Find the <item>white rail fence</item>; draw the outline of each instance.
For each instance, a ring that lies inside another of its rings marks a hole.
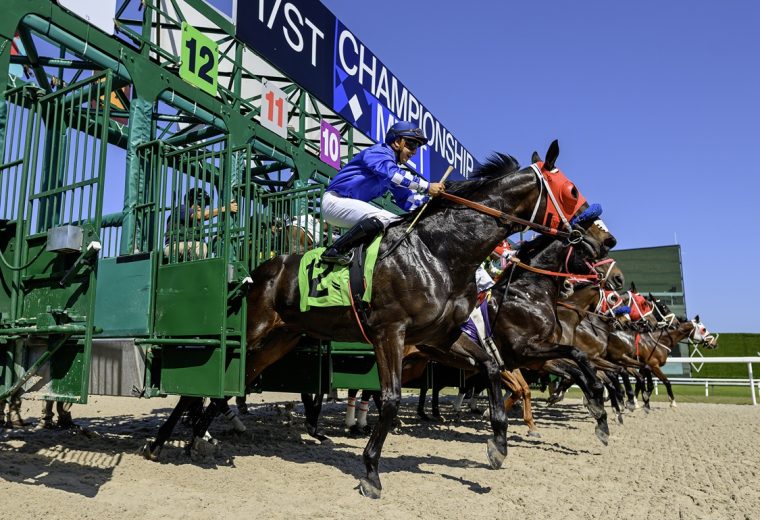
[[[753,374],[752,363],[760,363],[760,356],[756,357],[668,357],[667,363],[690,363],[694,365],[698,365],[704,363],[731,363],[746,364],[748,372],[748,379],[703,378],[668,378],[672,384],[696,384],[705,386],[705,396],[709,396],[709,386],[716,385],[739,386],[749,386],[753,405],[757,405],[760,394],[760,381],[755,381]],[[655,391],[658,395],[658,390],[657,383],[655,383]]]

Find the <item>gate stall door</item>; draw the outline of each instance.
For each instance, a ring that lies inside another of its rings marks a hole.
[[[235,197],[231,180],[231,157],[226,136],[187,147],[177,148],[161,143],[159,147],[158,203],[159,215],[156,220],[161,240],[156,287],[154,321],[155,343],[160,349],[161,367],[160,388],[163,393],[219,397],[243,393],[245,353],[240,343],[244,332],[244,306],[241,298],[234,298],[234,288],[239,284],[237,262],[234,246],[239,240],[241,213],[232,213],[229,208]],[[239,209],[245,207],[244,201],[238,198]],[[235,185],[235,193],[240,193],[240,185]]]
[[[35,376],[29,377],[24,387],[62,400],[86,402],[93,330],[95,290],[95,269],[98,257],[110,105],[111,73],[107,71],[47,94],[32,86],[6,92],[4,97],[5,123],[0,170],[0,252],[3,256],[0,298],[0,339],[5,338],[3,359],[6,366],[15,365],[12,374],[6,369],[3,384],[7,390],[31,366],[41,365]]]

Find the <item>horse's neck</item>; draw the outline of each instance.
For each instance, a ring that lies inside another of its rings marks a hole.
[[[592,285],[587,285],[575,290],[569,298],[567,298],[566,302],[585,311],[592,312],[596,309],[602,296],[599,287]]]
[[[668,331],[667,335],[672,345],[670,346],[675,345],[690,335],[695,325],[690,321],[685,321],[687,322],[682,323],[676,328],[672,330]]]
[[[531,300],[537,303],[542,302],[556,303],[559,293],[559,284],[556,278],[517,267],[510,284],[510,291],[531,296]],[[558,271],[562,266],[564,259],[562,243],[552,240],[543,248],[530,250],[529,256],[521,257],[519,250],[517,256],[524,263],[532,267],[545,270]]]
[[[436,258],[456,260],[451,265],[452,271],[461,270],[470,271],[483,262],[498,244],[508,235],[519,230],[516,224],[506,225],[494,217],[460,205],[450,205],[434,208],[416,224],[413,233]],[[469,200],[489,207],[505,214],[526,218],[530,216],[526,214],[536,200],[535,183],[532,173],[521,173],[515,172],[483,184],[481,188],[465,197]]]

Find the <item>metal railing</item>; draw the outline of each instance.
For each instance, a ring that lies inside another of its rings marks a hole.
[[[756,385],[754,381],[752,363],[760,363],[760,356],[756,357],[669,357],[667,360],[668,363],[688,363],[692,364],[711,363],[746,363],[748,371],[748,379],[753,405],[757,405]],[[760,394],[760,386],[758,384],[757,393]],[[669,381],[675,382],[674,378]],[[703,381],[707,378],[702,378]]]

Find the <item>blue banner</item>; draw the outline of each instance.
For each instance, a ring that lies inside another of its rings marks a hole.
[[[368,48],[321,3],[307,0],[253,0],[238,2],[237,36],[283,72],[326,104],[374,141],[383,141],[386,130],[397,120],[406,120],[416,123],[429,139],[428,145],[422,147],[408,165],[418,173],[431,180],[439,180],[449,165],[455,166],[452,178],[467,177],[479,164],[469,152]]]

